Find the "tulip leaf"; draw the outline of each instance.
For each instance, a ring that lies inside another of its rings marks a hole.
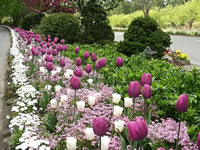
[[[43,94],[43,98],[40,102],[39,105],[44,111],[46,109],[49,102],[49,98],[50,98],[47,91],[44,91]]]
[[[147,124],[149,125],[151,121],[151,117],[152,113],[151,108],[148,113]]]
[[[48,114],[46,120],[46,124],[47,128],[51,131],[54,131],[56,126],[57,122],[56,114]]]
[[[126,150],[127,148],[127,144],[123,137],[121,135],[120,138],[121,150]]]

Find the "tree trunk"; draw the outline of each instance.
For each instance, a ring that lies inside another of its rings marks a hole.
[[[193,19],[188,22],[189,26],[189,29],[192,29],[193,21]]]

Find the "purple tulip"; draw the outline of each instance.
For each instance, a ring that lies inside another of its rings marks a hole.
[[[53,69],[53,63],[51,62],[47,62],[46,67],[48,71],[52,71]]]
[[[48,42],[51,42],[51,38],[48,38]]]
[[[55,37],[54,39],[54,43],[57,43],[58,41],[58,37]]]
[[[116,59],[116,64],[118,67],[122,67],[124,63],[124,62],[123,58],[119,57]]]
[[[128,88],[128,92],[129,96],[134,98],[139,97],[139,96],[141,92],[141,86],[139,82],[137,81],[131,82],[133,81],[131,81]]]
[[[91,59],[94,63],[97,59],[97,57],[95,53],[92,53],[91,58]]]
[[[59,42],[62,44],[66,43],[65,42],[65,40],[63,39]]]
[[[176,104],[176,111],[182,113],[187,111],[188,107],[188,96],[186,94],[182,94],[179,98]]]
[[[151,97],[152,94],[150,85],[145,84],[143,87],[142,92],[143,97],[146,99],[152,98]]]
[[[98,69],[102,68],[100,66],[100,60],[97,60],[96,65],[95,63],[95,68]]]
[[[76,54],[79,53],[79,47],[77,45],[75,48],[75,52]]]
[[[128,127],[129,139],[133,141],[137,141],[142,140],[147,136],[148,132],[148,130],[146,122],[142,117],[138,117],[135,119],[136,120],[128,123]]]
[[[56,49],[57,45],[56,47],[56,44],[52,44],[52,48],[55,49]]]
[[[156,150],[165,150],[165,148],[159,148]]]
[[[86,72],[89,74],[92,70],[92,65],[91,64],[87,64],[85,68]]]
[[[80,89],[80,78],[79,78],[75,76],[73,76],[70,81],[71,82],[70,86],[71,84],[72,89],[76,90]]]
[[[65,58],[61,58],[60,61],[60,66],[64,67],[65,65]]]
[[[53,62],[53,57],[49,55],[46,55],[45,60],[45,61],[49,62]]]
[[[101,68],[102,68],[106,66],[107,62],[106,58],[104,57],[100,59],[100,62],[101,66],[100,64]]]
[[[39,51],[37,48],[34,47],[30,50],[32,50],[32,54],[35,56],[38,56],[40,52]]]
[[[200,150],[200,133],[199,131],[197,141],[198,149]]]
[[[76,68],[73,72],[75,76],[80,77],[83,75],[83,72],[81,68]]]
[[[58,52],[56,49],[53,49],[52,51],[52,55],[55,56],[57,56]]]
[[[45,55],[46,53],[46,49],[42,49],[41,51],[42,55]]]
[[[104,119],[106,118],[101,117],[93,119],[93,129],[95,134],[99,136],[102,136],[106,134],[108,126],[107,123],[108,122]]]
[[[66,45],[67,46],[63,46],[63,50],[66,51],[68,50],[68,46]]]
[[[90,57],[90,53],[87,51],[85,51],[83,55],[84,59],[86,60]]]
[[[82,61],[81,58],[76,58],[76,66],[81,66],[82,65]]]
[[[45,45],[49,48],[51,46],[49,42]]]
[[[152,74],[148,73],[143,73],[143,75],[141,77],[141,83],[143,87],[146,83],[147,84],[151,86],[152,82]]]
[[[48,56],[49,55],[53,54],[52,53],[52,52],[49,48],[47,51]]]

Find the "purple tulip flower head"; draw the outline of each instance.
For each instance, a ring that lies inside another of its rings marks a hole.
[[[38,56],[40,52],[37,48],[33,47],[32,50],[31,48],[33,56]]]
[[[52,51],[49,49],[47,49],[47,54],[50,55],[52,54]]]
[[[51,46],[49,42],[45,45],[49,48]]]
[[[75,76],[73,76],[70,81],[71,84],[70,84],[72,88],[72,89],[76,90],[80,89],[80,78],[79,78]]]
[[[91,64],[87,64],[85,68],[85,70],[88,74],[91,73],[92,69],[92,65]]]
[[[116,64],[118,67],[122,67],[124,63],[124,62],[123,58],[119,57],[116,59]]]
[[[128,123],[128,127],[129,139],[133,141],[137,141],[142,140],[147,136],[148,132],[148,128],[145,120],[141,117],[138,117],[135,119],[136,120]]]
[[[81,58],[76,58],[76,66],[81,66],[82,65],[82,61]]]
[[[146,84],[143,86],[142,93],[143,97],[146,99],[150,99],[152,94],[151,90],[151,86]]]
[[[53,66],[54,66],[52,62],[47,62],[46,67],[46,68],[48,71],[52,71],[53,70]]]
[[[54,43],[57,43],[58,41],[58,37],[55,37],[54,39]]]
[[[199,150],[200,150],[200,131],[198,134],[197,141],[197,145]]]
[[[65,40],[63,39],[59,42],[62,44],[66,43],[65,42]]]
[[[58,51],[55,49],[52,50],[52,55],[55,56],[59,55],[58,54]]]
[[[151,86],[152,82],[152,74],[148,73],[143,73],[143,75],[141,77],[141,83],[143,87],[146,83],[147,84]]]
[[[87,51],[85,51],[83,55],[84,59],[86,60],[90,57],[90,53]]]
[[[104,57],[100,59],[100,64],[101,68],[105,67],[107,63],[107,61],[105,57]]]
[[[156,150],[165,150],[165,148],[159,148]]]
[[[60,66],[63,67],[65,66],[65,58],[61,58],[60,61]]]
[[[134,98],[139,97],[139,96],[141,92],[141,86],[139,82],[137,81],[131,82],[133,81],[131,81],[128,88],[128,92],[129,96]]]
[[[48,38],[48,42],[51,42],[51,38]]]
[[[45,61],[49,62],[53,62],[53,57],[49,55],[46,55],[45,60]]]
[[[91,58],[91,59],[94,63],[97,59],[97,55],[94,53],[92,53]]]
[[[100,62],[100,60],[97,60],[96,65],[95,63],[95,68],[98,69],[102,68],[101,67]]]
[[[101,136],[105,135],[108,129],[106,128],[108,128],[107,121],[104,119],[106,118],[101,117],[93,119],[93,130],[96,135]]]
[[[79,47],[77,45],[75,48],[75,52],[76,54],[79,53]]]
[[[45,55],[46,53],[46,49],[42,49],[41,51],[42,55]]]
[[[187,111],[188,107],[188,96],[186,94],[182,94],[177,101],[176,105],[176,109],[178,113],[179,112],[182,113]]]
[[[80,77],[83,75],[83,72],[81,68],[76,68],[73,73],[74,73],[75,76]]]

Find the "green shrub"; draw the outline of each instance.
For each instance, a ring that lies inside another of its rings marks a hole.
[[[42,19],[45,15],[43,14],[31,14],[31,15],[24,17],[21,21],[21,28],[27,30],[29,30],[37,27],[40,23]]]
[[[42,19],[41,23],[38,28],[38,32],[41,34],[44,34],[45,36],[50,35],[54,38],[54,37],[58,37],[61,39],[65,39],[66,43],[71,43],[78,42],[79,40],[80,31],[80,27],[79,24],[78,19],[73,16],[69,14],[63,13],[56,13],[49,15]]]
[[[97,2],[94,1],[90,1],[81,13],[82,18],[81,21],[83,31],[82,36],[82,42],[85,43],[91,44],[94,43],[101,43],[103,44],[114,40],[114,34],[112,30],[111,26],[108,25],[108,20],[107,15],[103,7],[95,3]]]
[[[170,40],[170,36],[166,33],[163,32],[159,27],[156,21],[148,17],[139,17],[132,21],[132,22],[127,31],[125,32],[124,37],[124,41],[119,44],[118,51],[123,53],[127,55],[127,56],[131,56],[132,54],[136,54],[142,52],[143,52],[146,47],[146,46],[150,46],[152,50],[157,51],[159,57],[163,56],[163,53],[167,47],[169,47],[171,43]]]

